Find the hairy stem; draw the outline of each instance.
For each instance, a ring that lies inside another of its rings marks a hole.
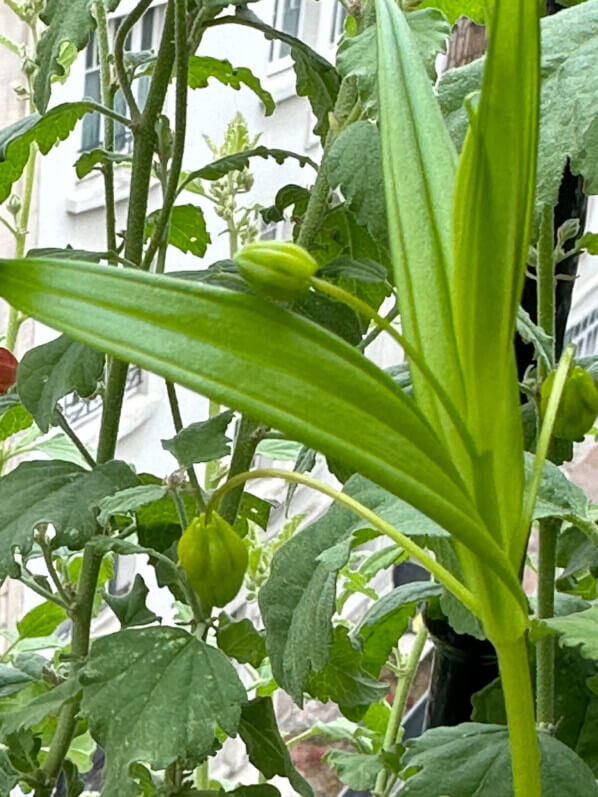
[[[538,742],[534,714],[533,699],[525,636],[521,636],[515,643],[496,645],[508,723],[511,751],[514,788],[514,797],[541,797]]]
[[[318,480],[304,474],[277,469],[259,469],[254,471],[241,473],[229,479],[224,485],[214,492],[207,506],[206,513],[208,517],[218,506],[221,500],[223,504],[227,493],[235,491],[247,481],[264,478],[279,478],[289,482],[301,484],[312,488],[354,511],[358,516],[363,518],[375,528],[397,543],[416,559],[467,607],[477,616],[480,616],[480,608],[478,600],[469,589],[440,564],[429,556],[421,547],[371,510],[360,503],[350,496]]]
[[[71,427],[66,419],[60,409],[56,408],[54,418],[58,425],[75,446],[88,465],[92,468],[96,467],[96,462],[87,449],[87,448]]]
[[[115,67],[121,90],[128,106],[133,122],[137,123],[140,117],[140,113],[126,70],[124,63],[124,57],[126,38],[133,27],[141,18],[152,2],[152,0],[140,0],[133,10],[120,24],[115,40],[114,53]]]
[[[249,470],[257,447],[262,438],[262,432],[263,428],[261,424],[245,416],[241,416],[238,425],[234,448],[229,471],[229,480]],[[233,525],[236,519],[244,488],[244,480],[240,480],[229,490],[224,493],[220,509],[221,516],[229,523]]]
[[[175,385],[166,380],[166,387],[173,423],[176,433],[180,432],[183,427],[183,423],[181,414]],[[205,511],[205,503],[194,467],[191,465],[186,469],[190,483],[192,487],[197,506],[200,511]]]
[[[554,616],[554,604],[557,542],[561,521],[553,517],[539,521],[539,553],[537,603],[537,615],[541,620]],[[555,636],[549,635],[536,642],[536,688],[537,720],[541,727],[553,727],[555,720],[555,674],[554,670],[555,660]]]
[[[538,248],[537,293],[537,317],[539,325],[551,339],[551,360],[554,361],[555,309],[555,283],[553,250],[554,252],[554,216],[552,207],[548,205],[543,207]],[[539,360],[538,365],[540,376],[543,380],[546,376],[546,368],[543,361]]]

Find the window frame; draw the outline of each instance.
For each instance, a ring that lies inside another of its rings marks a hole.
[[[272,25],[275,29],[283,31],[300,38],[303,27],[304,17],[306,6],[305,0],[296,0],[299,6],[299,10],[296,33],[285,31],[282,25],[284,12],[284,6],[285,0],[274,0],[272,18],[273,20]],[[284,43],[277,39],[273,39],[270,44],[268,55],[268,72],[272,74],[286,69],[292,67],[292,58],[289,52],[280,56],[280,51]]]

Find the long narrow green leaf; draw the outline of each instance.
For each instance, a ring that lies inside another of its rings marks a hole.
[[[495,3],[480,105],[471,115],[471,123],[461,159],[455,193],[454,228],[454,317],[467,395],[468,425],[482,455],[483,468],[478,469],[479,507],[485,507],[484,519],[506,550],[510,547],[515,567],[522,553],[521,540],[513,547],[519,527],[523,486],[522,435],[513,345],[516,314],[520,299],[529,241],[535,182],[539,110],[539,3],[535,0],[503,0]]]
[[[70,261],[28,260],[0,260],[0,294],[15,307],[87,344],[141,366],[281,429],[294,439],[328,453],[420,509],[461,540],[504,579],[518,595],[519,588],[505,557],[487,534],[441,442],[416,407],[385,374],[347,344],[313,324],[255,296],[227,291],[173,278]]]
[[[457,407],[465,401],[452,316],[451,287],[454,281],[452,263],[452,200],[457,163],[456,154],[411,30],[395,0],[379,0],[377,6],[379,104],[385,189],[390,240],[404,334],[421,351],[432,370],[440,376]],[[446,433],[450,428],[432,393],[414,369],[413,378],[416,398],[427,416]]]

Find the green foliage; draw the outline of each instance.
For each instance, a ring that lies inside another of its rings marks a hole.
[[[132,159],[130,155],[116,152],[108,152],[102,149],[94,149],[85,152],[79,156],[75,164],[76,175],[80,179],[86,176],[94,169],[101,169],[107,164],[116,164],[131,163]],[[40,252],[38,256],[43,256]]]
[[[62,608],[54,603],[45,601],[32,609],[21,619],[17,623],[17,628],[20,638],[42,637],[51,635],[62,622],[67,618],[66,611]]]
[[[578,648],[581,655],[590,659],[598,660],[598,607],[592,606],[584,611],[575,613],[567,616],[544,619],[537,622],[559,635],[559,643],[564,646]]]
[[[278,728],[271,698],[257,698],[243,705],[239,727],[239,733],[246,746],[250,762],[268,779],[276,775],[286,777],[293,788],[302,797],[313,797],[313,791],[307,782],[294,767],[288,750]]]
[[[247,618],[237,622],[234,622],[223,612],[218,619],[217,638],[218,647],[228,656],[234,658],[241,663],[250,663],[254,668],[258,668],[266,656],[265,635],[257,630],[251,621]]]
[[[439,9],[445,14],[451,24],[455,23],[459,17],[463,15],[467,16],[475,22],[482,24],[485,20],[486,5],[483,0],[423,0],[420,6],[421,8],[432,7]]]
[[[20,708],[2,714],[2,735],[9,735],[16,732],[22,728],[31,728],[41,723],[49,717],[55,717],[66,702],[71,702],[80,694],[81,688],[76,678],[70,678],[38,696]]]
[[[318,168],[311,158],[286,150],[259,146],[250,149],[224,156],[201,168],[186,175],[179,190],[195,180],[204,180],[213,181],[218,180],[233,171],[239,171],[249,167],[251,159],[255,157],[266,159],[271,158],[280,165],[288,159],[296,160],[301,167],[309,165],[316,169]]]
[[[207,230],[204,214],[200,207],[190,204],[176,205],[171,210],[168,232],[168,244],[174,246],[184,253],[190,252],[197,257],[203,257],[211,238]],[[162,211],[156,210],[148,216],[146,226],[146,240],[152,236],[157,219]]]
[[[428,731],[418,739],[407,742],[407,751],[403,758],[407,774],[412,773],[402,791],[405,797],[428,797],[440,790],[446,793],[453,792],[461,797],[474,797],[482,784],[491,780],[493,797],[512,797],[513,791],[508,734],[505,726],[467,723],[450,728],[436,728]],[[546,732],[538,732],[541,762],[542,797],[578,797],[582,794],[590,797],[598,793],[592,772],[574,752]]]
[[[146,599],[148,590],[141,575],[137,573],[130,591],[126,595],[119,596],[104,592],[103,596],[105,601],[117,617],[123,629],[143,625],[151,624],[160,619],[146,607]]]
[[[214,749],[217,725],[228,735],[234,735],[238,728],[246,693],[232,666],[222,654],[181,629],[157,628],[126,630],[98,639],[93,644],[89,660],[81,676],[83,690],[82,713],[87,717],[92,734],[105,750],[107,759],[103,797],[136,797],[137,789],[128,775],[129,765],[136,761],[143,761],[158,769],[164,769],[179,756],[197,763]]]
[[[138,481],[129,466],[122,462],[114,461],[99,466],[92,471],[85,470],[74,464],[57,460],[24,462],[0,480],[0,579],[19,574],[13,557],[14,549],[19,548],[22,556],[28,556],[32,546],[34,530],[39,524],[52,523],[56,530],[55,544],[68,546],[74,549],[81,547],[94,533],[96,526],[95,513],[91,507],[105,496],[134,485]]]
[[[343,783],[353,790],[366,792],[371,790],[375,787],[377,775],[384,767],[383,757],[379,754],[349,752],[340,750],[330,749],[325,756],[326,763],[333,768]]]
[[[208,86],[209,78],[213,77],[221,83],[239,91],[243,84],[253,91],[263,102],[266,116],[271,115],[276,107],[271,94],[265,90],[257,77],[247,67],[233,67],[231,63],[224,59],[218,59],[208,56],[193,55],[189,60],[189,85],[191,89],[203,88]]]
[[[30,350],[24,356],[19,365],[17,373],[17,391],[23,404],[33,417],[42,432],[47,432],[54,419],[54,413],[59,400],[75,390],[81,398],[88,397],[95,391],[104,371],[104,356],[64,335],[54,340]]]
[[[11,393],[4,396],[0,397],[0,441],[5,440],[15,434],[31,427],[33,420],[32,416],[24,406],[20,403],[19,398],[15,393]]]
[[[226,411],[204,422],[198,422],[184,428],[172,439],[162,441],[163,448],[173,454],[181,466],[188,467],[194,463],[207,462],[226,456],[230,451],[230,439],[226,436],[226,431],[233,417],[233,411]]]

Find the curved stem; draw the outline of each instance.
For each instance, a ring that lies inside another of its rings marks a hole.
[[[173,423],[176,433],[180,432],[183,427],[183,423],[181,414],[175,385],[166,379],[166,387]],[[190,465],[187,469],[187,474],[193,491],[197,506],[200,511],[205,511],[205,504],[194,466]]]
[[[64,416],[60,409],[56,408],[54,417],[57,424],[67,436],[75,446],[85,461],[92,469],[96,466],[96,462],[89,452],[84,444],[73,430]]]
[[[371,319],[382,329],[386,332],[401,346],[409,360],[417,368],[433,390],[459,434],[466,449],[472,458],[478,458],[474,443],[459,413],[439,380],[427,365],[420,352],[407,341],[404,336],[395,329],[388,320],[379,315],[370,305],[337,285],[312,276],[310,283],[317,290],[348,305],[357,312]]]
[[[554,212],[551,204],[543,207],[538,246],[537,293],[537,312],[538,324],[551,339],[551,361],[554,362],[555,303],[554,248]],[[538,363],[539,374],[543,380],[546,376],[546,366],[540,357]]]
[[[480,607],[478,601],[471,591],[440,564],[429,556],[422,548],[372,511],[345,493],[307,475],[278,469],[259,469],[239,474],[230,479],[212,494],[206,510],[207,519],[225,494],[250,480],[265,478],[278,478],[310,487],[327,496],[350,509],[369,523],[376,529],[397,543],[416,559],[468,608],[477,616],[480,617]]]
[[[22,573],[18,580],[20,581],[30,589],[46,600],[54,603],[64,609],[68,611],[68,604],[63,601],[59,596],[54,593],[50,592],[38,585],[34,579]]]
[[[156,221],[155,227],[141,265],[142,269],[148,270],[161,241],[169,221],[173,205],[176,198],[178,184],[181,172],[185,143],[187,116],[188,74],[189,60],[186,19],[187,11],[187,0],[175,0],[175,42],[176,76],[175,129],[173,151],[162,209]]]
[[[141,0],[132,11],[121,23],[117,32],[114,48],[114,53],[115,67],[121,90],[127,103],[133,121],[138,122],[140,115],[140,111],[133,93],[124,64],[124,49],[127,37],[132,28],[141,18],[152,2],[152,0]]]
[[[547,518],[540,521],[539,526],[538,585],[537,594],[537,615],[539,619],[554,617],[554,605],[557,541],[562,520],[555,518]],[[552,727],[555,721],[555,683],[554,678],[555,638],[552,634],[537,641],[536,648],[536,689],[537,719],[540,727]]]
[[[525,636],[521,636],[516,642],[509,644],[495,645],[497,653],[507,716],[511,751],[514,792],[514,797],[541,797],[542,793],[540,781],[540,762],[536,727],[534,717],[534,707]]]
[[[227,484],[234,478],[248,471],[251,466],[257,447],[262,439],[263,427],[260,423],[243,415],[239,418],[235,440],[234,447],[231,459]],[[221,515],[230,525],[234,525],[237,516],[243,493],[244,480],[240,480],[223,494],[224,498],[221,508]]]

